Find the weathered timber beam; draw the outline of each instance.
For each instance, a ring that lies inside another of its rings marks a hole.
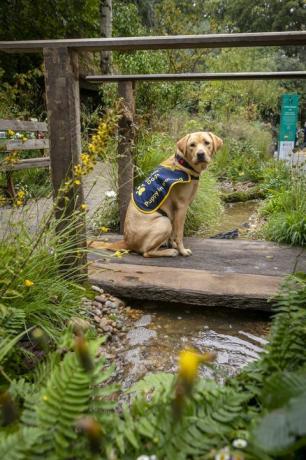
[[[81,250],[86,248],[86,238],[85,215],[80,210],[84,200],[83,188],[80,177],[78,183],[71,187],[64,193],[61,189],[67,179],[74,178],[74,166],[80,164],[81,145],[80,124],[79,75],[78,54],[67,48],[44,48],[44,55],[46,94],[49,131],[51,176],[56,206],[55,215],[58,220],[57,231],[69,249],[64,257],[62,268],[66,270],[73,270],[75,276],[83,274],[86,261],[86,253]]]
[[[194,81],[217,80],[245,80],[290,79],[306,79],[306,71],[288,71],[284,72],[246,72],[224,73],[192,73],[170,74],[153,74],[119,75],[94,75],[86,76],[85,80],[93,84],[98,84],[102,82],[110,83],[112,82],[135,81]]]
[[[19,131],[25,131],[34,132],[38,131],[43,132],[47,132],[48,128],[47,123],[43,122],[31,121],[16,120],[12,120],[0,119],[0,131],[10,130]]]
[[[47,139],[29,139],[25,140],[25,141],[12,139],[1,142],[1,138],[0,141],[0,151],[11,151],[18,150],[16,151],[27,150],[49,149],[49,140]]]
[[[118,94],[123,102],[123,110],[122,115],[119,121],[118,128],[118,189],[120,224],[120,233],[123,233],[125,217],[133,188],[133,175],[134,171],[133,160],[134,136],[134,123],[135,103],[133,86],[132,82],[125,81],[118,83]]]
[[[96,51],[100,50],[118,51],[170,49],[241,47],[274,46],[291,46],[306,45],[306,31],[291,31],[287,32],[276,32],[242,33],[218,34],[196,35],[160,36],[132,37],[78,39],[50,40],[16,41],[0,41],[0,51],[11,52],[38,52],[45,48],[59,48],[66,47],[81,50]]]
[[[0,167],[0,171],[12,171],[25,169],[38,168],[46,168],[50,166],[50,158],[48,157],[40,157],[38,158],[32,158],[20,160],[17,163],[13,164],[1,164]]]

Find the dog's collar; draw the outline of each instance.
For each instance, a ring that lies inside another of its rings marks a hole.
[[[185,159],[177,153],[176,152],[175,158],[179,165],[183,166],[183,167],[192,171],[198,175],[196,176],[195,176],[191,174],[192,179],[197,180],[199,180],[199,175],[200,175]]]

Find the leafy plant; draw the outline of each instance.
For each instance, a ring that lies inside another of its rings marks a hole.
[[[261,229],[266,238],[274,241],[288,243],[294,245],[304,246],[306,243],[306,182],[303,175],[293,173],[286,182],[283,178],[283,184],[281,188],[277,188],[270,190],[270,197],[263,205],[260,211],[262,215],[266,217],[267,221],[266,225]]]

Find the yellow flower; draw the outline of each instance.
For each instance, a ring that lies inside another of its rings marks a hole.
[[[80,205],[80,209],[84,211],[88,209],[88,205],[84,203]]]
[[[74,180],[74,184],[76,185],[80,185],[81,183],[81,181],[77,179],[78,180]]]
[[[49,396],[45,395],[42,397],[43,401],[48,401],[48,397]]]
[[[100,227],[100,231],[104,233],[110,232],[108,231],[111,230],[107,227],[104,226]]]
[[[25,192],[22,190],[21,190],[17,192],[17,196],[20,198],[23,198],[25,196]]]
[[[190,349],[188,350],[184,350],[180,352],[179,359],[179,377],[188,384],[192,384],[195,380],[197,378],[199,365],[203,363],[207,363],[212,362],[215,358],[215,353],[209,352],[202,354],[197,353],[195,350]]]
[[[9,129],[8,131],[7,129],[7,134],[9,137],[13,137],[15,134],[15,132],[14,131]]]
[[[122,258],[123,255],[121,251],[119,251],[119,250],[115,252],[114,255],[114,256],[118,258]]]
[[[34,285],[34,282],[28,279],[26,279],[25,281],[24,279],[24,284],[26,287],[30,287]]]
[[[19,207],[23,205],[24,204],[22,200],[16,200],[16,203],[15,203],[17,207]]]
[[[74,172],[75,176],[81,176],[83,172],[82,167],[80,164],[78,164],[74,166]]]

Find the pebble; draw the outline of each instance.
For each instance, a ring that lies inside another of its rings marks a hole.
[[[105,303],[105,307],[108,308],[114,308],[114,306],[113,302],[112,302],[109,300],[108,299]]]
[[[95,285],[92,285],[92,288],[94,291],[99,293],[102,294],[104,293],[104,290],[101,288]]]
[[[100,327],[103,327],[109,324],[109,321],[105,318],[99,318],[99,323]]]
[[[95,299],[96,302],[103,303],[103,305],[106,301],[106,297],[104,295],[102,296],[101,294],[100,296],[96,296]]]
[[[92,305],[96,307],[100,310],[101,308],[101,303],[96,301],[94,301],[93,300]]]

